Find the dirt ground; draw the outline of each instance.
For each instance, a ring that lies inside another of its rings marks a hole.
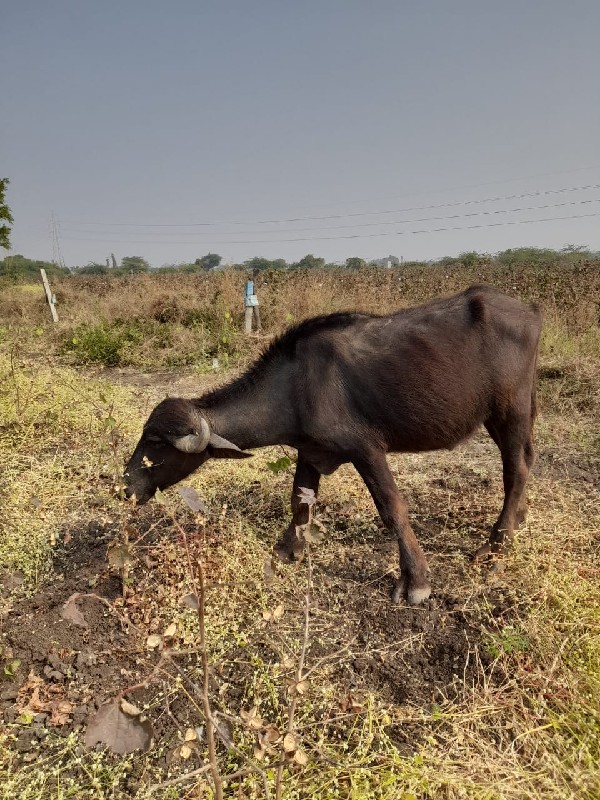
[[[504,624],[515,617],[519,600],[502,586],[484,591],[488,609],[465,607],[464,598],[445,586],[444,576],[437,575],[434,596],[422,607],[395,606],[389,601],[396,548],[385,532],[377,529],[375,518],[365,520],[367,534],[353,530],[352,515],[345,502],[338,518],[335,506],[328,510],[333,541],[324,548],[322,565],[315,554],[313,613],[320,633],[311,643],[308,660],[328,662],[327,681],[338,688],[340,699],[315,711],[322,723],[339,713],[346,697],[359,699],[374,692],[381,702],[394,707],[413,706],[429,710],[477,679],[481,661],[488,664],[490,657],[481,641],[491,616]],[[150,631],[148,616],[160,615],[152,601],[144,564],[138,564],[135,585],[126,602],[128,625],[94,596],[80,601],[87,627],[77,626],[60,615],[65,603],[74,593],[91,594],[120,604],[122,583],[107,564],[106,552],[114,536],[114,528],[92,524],[71,532],[69,544],[56,551],[55,580],[33,596],[16,604],[4,624],[4,645],[21,664],[18,681],[4,681],[0,695],[0,710],[5,723],[14,723],[27,708],[34,712],[32,723],[13,744],[23,764],[38,756],[40,744],[51,731],[62,737],[73,731],[82,731],[97,708],[127,687],[143,682],[151,672],[158,657],[147,650],[141,630]],[[266,631],[256,630],[256,615],[246,609],[239,614],[238,629],[251,631],[247,641],[226,646],[215,666],[214,680],[221,705],[237,716],[251,701],[254,667],[247,655],[250,645],[263,662],[277,664],[282,654]],[[154,719],[154,734],[163,754],[154,760],[153,769],[166,769],[181,742],[181,731],[199,725],[198,713],[185,697],[175,692],[166,715],[163,709]],[[413,725],[396,724],[389,733],[402,754],[414,753],[423,734]],[[163,690],[158,682],[136,693],[136,704],[145,703],[155,709]],[[281,569],[286,606],[294,608],[294,594],[286,584],[295,582],[294,567]],[[177,578],[162,574],[163,593],[176,592]],[[179,659],[179,665],[197,673],[196,657]],[[228,545],[217,534],[210,545],[215,554]],[[126,783],[132,793],[138,788],[135,770]],[[157,554],[163,552],[164,544],[158,535],[153,546]],[[23,682],[23,675],[37,676],[42,682],[33,679]],[[352,547],[357,533],[361,542]]]
[[[500,460],[493,444],[481,433],[473,441],[453,453],[392,457],[392,467],[409,501],[415,530],[431,564],[434,588],[432,596],[421,608],[390,603],[398,548],[381,526],[366,491],[349,466],[324,487],[319,513],[327,530],[327,541],[313,549],[313,584],[311,592],[311,637],[306,657],[325,689],[314,692],[307,724],[330,725],[348,710],[362,710],[370,695],[394,711],[387,733],[402,755],[416,754],[426,732],[412,709],[429,714],[482,679],[500,684],[508,679],[502,667],[489,669],[496,656],[492,637],[528,616],[531,597],[503,575],[470,565],[470,556],[486,536],[500,505]],[[34,595],[16,601],[3,621],[3,654],[21,663],[17,673],[0,683],[0,717],[9,725],[29,714],[32,719],[12,743],[16,765],[31,764],[75,731],[82,735],[100,704],[139,684],[146,684],[126,696],[146,711],[154,727],[155,748],[151,760],[136,759],[121,780],[117,797],[135,797],[142,782],[161,779],[180,757],[183,732],[203,726],[197,700],[189,700],[199,676],[199,658],[193,647],[195,626],[176,603],[185,592],[186,568],[180,535],[169,524],[162,509],[152,504],[126,517],[130,538],[137,545],[124,592],[122,574],[107,561],[107,552],[122,535],[124,517],[82,509],[62,532],[54,552],[53,578]],[[209,517],[200,534],[192,514],[181,512],[192,555],[203,553],[210,585],[207,602],[214,653],[213,690],[223,715],[235,719],[261,697],[263,715],[276,715],[283,691],[260,678],[298,644],[307,565],[277,566],[265,576],[262,572],[276,537],[287,525],[286,496],[291,487],[291,474],[271,475],[268,470],[238,479],[232,463],[229,479],[212,488]],[[110,380],[135,388],[140,418],[166,393],[190,395],[218,381],[216,377],[143,375],[123,370],[108,373]],[[596,464],[560,456],[550,446],[541,448],[532,482],[568,479],[588,495],[600,487]],[[148,635],[162,632],[173,618],[178,626],[174,647],[182,652],[149,681],[160,655],[147,646]],[[88,595],[77,602],[85,620],[80,625],[63,617],[65,603],[75,594]],[[262,612],[281,603],[287,612],[277,627],[266,623]],[[4,576],[4,595],[18,587],[19,576]],[[531,514],[540,515],[543,496],[538,489]],[[245,550],[244,532],[251,531],[252,545]],[[193,752],[190,769],[201,763]],[[527,548],[527,528],[520,537]]]

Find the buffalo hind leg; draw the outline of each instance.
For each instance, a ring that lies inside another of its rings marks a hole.
[[[298,494],[300,487],[312,489],[317,496],[320,479],[320,474],[311,464],[304,460],[299,452],[291,498],[292,519],[288,528],[276,544],[273,552],[281,561],[288,562],[301,559],[304,548],[304,542],[296,535],[296,526],[307,524],[309,517],[309,508],[305,503],[301,503]]]
[[[488,542],[478,549],[475,555],[477,560],[502,551],[511,544],[515,530],[525,521],[527,513],[526,484],[534,458],[530,415],[528,413],[517,416],[511,416],[501,425],[491,420],[486,423],[486,428],[500,450],[503,466],[504,502],[501,512],[492,529]]]
[[[354,465],[368,487],[383,522],[390,532],[397,536],[399,546],[400,566],[400,576],[391,599],[397,603],[405,596],[411,604],[421,603],[429,597],[431,589],[427,562],[409,522],[407,504],[400,494],[391,473],[384,453],[377,451],[353,460]]]

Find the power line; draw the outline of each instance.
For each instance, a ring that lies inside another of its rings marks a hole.
[[[401,231],[386,233],[364,234],[357,234],[338,236],[314,237],[303,237],[283,239],[246,240],[226,241],[212,241],[212,244],[256,244],[296,242],[371,238],[390,236],[412,235],[459,230],[467,230],[515,225],[519,225],[596,217],[600,216],[600,212],[586,214],[565,216],[548,217],[537,219],[507,221],[492,223],[483,223],[465,226],[454,226],[407,231]],[[160,241],[111,240],[109,241],[136,244],[166,244],[173,245],[194,244],[194,242]],[[107,241],[84,238],[70,237],[69,241]]]
[[[148,227],[152,228],[171,227],[211,227],[221,225],[260,225],[307,221],[326,220],[401,213],[411,211],[432,210],[440,208],[446,208],[511,200],[577,191],[585,191],[600,188],[600,184],[587,185],[546,190],[510,195],[421,206],[415,206],[399,209],[324,215],[309,216],[249,221],[222,221],[187,223],[128,223],[116,222],[112,223],[65,220],[61,224],[70,225],[84,225],[106,227]]]
[[[428,194],[442,194],[451,192],[464,191],[469,189],[480,188],[488,186],[501,185],[509,183],[515,183],[560,175],[565,175],[580,172],[590,172],[600,169],[600,164],[588,166],[567,170],[555,171],[525,175],[517,177],[466,184],[438,189],[420,190],[408,192],[404,192],[396,197],[410,197]],[[345,200],[343,205],[354,205],[365,201],[361,199],[359,200]],[[322,206],[312,204],[313,208],[318,208]]]
[[[422,222],[447,220],[479,216],[489,216],[535,210],[581,205],[600,201],[600,198],[534,206],[472,212],[464,214],[459,214],[403,220],[382,221],[362,223],[356,223],[341,225],[302,228],[280,229],[276,231],[269,231],[269,233],[296,233],[312,231],[319,232],[329,230],[338,230],[350,228],[378,227],[391,225],[414,224]],[[143,235],[150,236],[154,235],[173,236],[178,235],[195,236],[202,235],[214,237],[214,232],[195,232],[191,233],[179,232],[159,232],[153,231]],[[257,235],[256,231],[239,231],[235,235]],[[112,236],[110,231],[98,232],[104,236]],[[72,229],[71,232],[78,233],[84,233],[88,231]],[[105,241],[112,241],[111,238]]]

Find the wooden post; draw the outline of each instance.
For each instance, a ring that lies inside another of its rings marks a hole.
[[[46,273],[45,269],[40,269],[42,280],[44,287],[48,304],[49,304],[50,309],[54,323],[58,323],[58,315],[55,307],[56,299],[51,291],[49,282]]]
[[[254,280],[248,279],[245,285],[245,307],[244,330],[245,334],[251,334],[254,321],[258,333],[261,329],[258,295],[255,294]]]
[[[250,334],[252,331],[253,311],[253,307],[245,307],[244,334]]]

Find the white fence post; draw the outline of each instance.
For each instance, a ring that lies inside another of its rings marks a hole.
[[[45,269],[41,268],[40,270],[48,304],[49,304],[50,309],[54,323],[58,323],[58,315],[55,307],[56,303],[56,298],[52,293]]]

